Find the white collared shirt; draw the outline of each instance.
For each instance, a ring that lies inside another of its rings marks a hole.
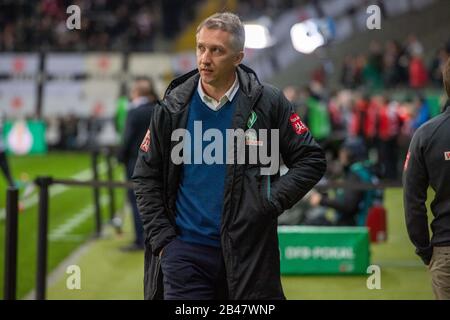
[[[197,90],[199,95],[201,99],[208,107],[214,111],[217,111],[229,101],[233,99],[237,92],[239,88],[239,82],[238,77],[236,72],[235,76],[235,80],[231,87],[229,89],[219,101],[215,100],[215,99],[207,95],[204,91],[201,84],[201,78],[199,81]]]
[[[128,110],[130,110],[138,107],[149,102],[150,100],[146,97],[138,97],[134,99],[128,104]]]

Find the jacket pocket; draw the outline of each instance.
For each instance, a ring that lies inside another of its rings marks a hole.
[[[277,217],[276,210],[271,201],[271,176],[269,175],[258,175],[258,186],[260,202],[262,209],[264,214],[268,215],[272,218],[276,218]]]

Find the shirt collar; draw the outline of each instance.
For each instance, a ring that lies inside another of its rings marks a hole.
[[[229,101],[233,101],[232,100],[236,94],[239,88],[239,82],[237,73],[235,73],[235,80],[234,82],[228,90],[222,97],[219,101],[218,101],[211,97],[206,94],[203,89],[201,83],[201,79],[199,79],[197,89],[199,95],[203,102],[210,108],[216,111],[219,109]]]
[[[450,111],[450,98],[449,98],[443,108],[443,112],[445,112]]]
[[[133,109],[145,104],[147,104],[150,100],[146,97],[138,97],[134,99],[133,99],[129,105],[129,109]]]

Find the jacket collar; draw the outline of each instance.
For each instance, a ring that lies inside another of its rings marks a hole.
[[[176,113],[182,110],[187,105],[191,98],[197,87],[200,76],[198,70],[196,69],[173,80],[169,85],[164,95],[163,102],[171,113]],[[239,91],[244,94],[248,100],[254,100],[262,89],[262,86],[255,72],[250,68],[242,64],[237,67],[237,73],[240,87]]]

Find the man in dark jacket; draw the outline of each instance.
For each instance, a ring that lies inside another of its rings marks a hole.
[[[143,77],[135,80],[130,91],[130,99],[131,101],[127,115],[123,139],[118,155],[119,161],[125,165],[127,180],[131,179],[138,155],[139,146],[146,133],[153,111],[153,107],[158,98],[154,91],[152,81],[148,78]],[[133,190],[128,190],[127,195],[132,210],[135,234],[135,241],[129,246],[123,248],[125,251],[144,250],[144,238],[142,222],[138,209],[135,195]]]
[[[280,276],[280,259],[277,234],[277,216],[300,200],[322,177],[327,167],[324,154],[280,90],[268,85],[262,85],[252,70],[240,64],[243,58],[244,36],[243,24],[235,14],[219,13],[208,18],[197,28],[197,69],[176,79],[169,85],[164,98],[155,108],[148,132],[142,143],[133,178],[138,205],[142,216],[146,239],[145,272],[145,299],[284,299]],[[279,159],[280,152],[289,170],[287,174],[280,177],[278,168],[266,170],[269,163],[260,155],[256,161],[252,161],[255,151],[271,150],[271,164]],[[235,137],[222,144],[225,131],[228,139],[230,131],[245,133],[245,144],[240,134],[236,135],[239,145],[234,145]],[[182,153],[183,159],[181,164],[177,156]],[[181,153],[179,137],[183,138]],[[227,156],[224,162],[224,144]],[[211,152],[212,144],[217,147]]]
[[[416,252],[428,267],[432,277],[432,285],[434,293],[437,299],[450,299],[450,158],[450,107],[448,101],[443,112],[420,127],[415,133],[412,139],[404,166],[403,186],[404,190],[404,203],[407,229],[410,239],[416,248]],[[433,216],[431,224],[432,235],[430,240],[426,203],[427,197],[427,190],[430,185],[435,193],[434,199],[431,203],[431,209]],[[444,85],[448,96],[450,99],[450,60],[449,58],[443,72]]]

